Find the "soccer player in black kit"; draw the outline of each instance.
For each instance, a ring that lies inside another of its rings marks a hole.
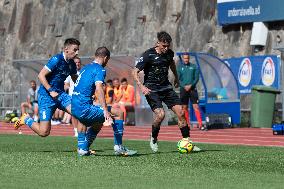
[[[150,146],[153,152],[158,152],[158,136],[161,124],[165,116],[165,112],[162,105],[163,101],[167,106],[170,109],[177,115],[178,119],[178,124],[183,138],[189,140],[190,133],[189,128],[186,121],[185,115],[180,102],[180,99],[173,89],[173,88],[168,78],[168,72],[170,67],[175,77],[174,83],[175,87],[179,87],[179,82],[177,73],[175,63],[173,59],[174,53],[170,48],[172,40],[171,36],[165,31],[157,32],[157,40],[156,46],[145,51],[140,58],[136,66],[133,71],[133,76],[138,86],[142,92],[145,96],[147,101],[151,108],[154,113],[154,120],[152,126],[152,131],[150,139]],[[144,83],[142,84],[139,77],[139,72],[144,70]],[[193,151],[200,151],[200,149],[195,145]]]

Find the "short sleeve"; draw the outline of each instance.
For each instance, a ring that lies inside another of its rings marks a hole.
[[[71,78],[70,74],[65,80],[64,82],[66,83],[70,83],[71,79]]]
[[[33,94],[33,90],[30,88],[29,87],[27,97],[30,98],[31,98],[31,97]]]
[[[55,69],[59,61],[59,58],[55,56],[51,57],[53,58],[50,58],[48,62],[45,66],[45,68],[51,72]]]
[[[94,79],[95,83],[99,82],[104,83],[104,82],[106,75],[106,70],[104,69],[100,69],[102,70],[98,70],[95,75]]]
[[[149,61],[150,59],[149,58],[149,54],[147,51],[143,53],[139,59],[137,65],[136,63],[136,68],[138,68],[141,72],[143,70]]]
[[[170,61],[174,61],[174,53],[170,48],[169,53],[169,57]]]

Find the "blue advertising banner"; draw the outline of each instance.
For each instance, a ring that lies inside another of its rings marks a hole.
[[[251,93],[251,89],[253,85],[261,85],[273,87],[279,90],[280,86],[280,57],[275,55],[268,56],[254,56],[244,57],[225,59],[224,60],[229,66],[238,82],[240,94],[244,94]]]
[[[283,9],[284,5],[284,0],[217,0],[218,17],[218,21],[219,25],[223,25],[239,23],[256,22],[262,22],[271,21],[284,20],[284,13]]]

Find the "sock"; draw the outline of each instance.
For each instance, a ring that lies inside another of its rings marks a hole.
[[[154,139],[154,141],[152,142],[156,143],[160,128],[160,126],[156,127],[152,125],[152,136]]]
[[[184,137],[182,138],[188,138],[190,136],[189,129],[188,125],[185,126],[181,128],[180,128],[182,136]]]
[[[80,132],[79,131],[77,140],[78,142],[78,148],[83,150],[87,151],[89,150],[88,145],[88,143],[86,139],[86,133],[84,132]]]
[[[195,115],[200,126],[202,126],[202,121],[201,114],[199,110],[200,109],[195,109],[197,110],[193,110],[195,111]]]
[[[33,118],[32,118],[28,116],[24,119],[24,122],[27,126],[31,128],[34,121]]]
[[[190,125],[189,113],[188,109],[186,110],[185,110],[184,114],[185,112],[185,117],[188,125]]]
[[[38,116],[36,114],[34,117],[34,122],[37,122],[38,120]]]
[[[74,135],[78,136],[76,135],[78,135],[77,128],[74,128]]]
[[[124,127],[123,122],[123,120],[114,120],[114,124],[111,126],[113,126],[114,136],[114,145],[122,145],[122,139]]]
[[[88,149],[92,144],[95,139],[96,139],[98,132],[99,131],[95,131],[93,127],[89,127],[87,130],[86,134],[86,138],[88,146]]]

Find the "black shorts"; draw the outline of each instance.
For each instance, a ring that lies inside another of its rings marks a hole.
[[[187,91],[183,88],[181,86],[180,90],[180,94],[181,104],[184,105],[188,105],[189,101],[190,98],[190,102],[193,104],[198,104],[198,93],[196,89],[193,89],[189,91]]]
[[[153,111],[158,108],[163,108],[162,102],[164,102],[170,110],[173,106],[177,105],[181,105],[180,100],[178,96],[174,90],[172,89],[167,89],[167,90],[155,92],[150,92],[150,94],[145,96],[148,103]]]

